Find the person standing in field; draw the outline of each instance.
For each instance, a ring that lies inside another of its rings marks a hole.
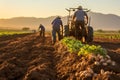
[[[82,6],[79,6],[77,11],[74,13],[73,17],[73,21],[75,21],[75,29],[76,27],[75,35],[77,40],[79,37],[79,32],[81,28],[82,34],[81,32],[82,37],[81,35],[82,38],[86,36],[85,22],[85,17],[88,23],[88,16],[86,12],[84,11],[83,10]]]
[[[45,28],[41,23],[39,27],[40,35],[40,36],[45,37]]]
[[[62,36],[61,36],[60,32],[60,28],[62,28],[62,32],[63,32],[63,24],[61,18],[59,16],[57,17],[53,20],[51,24],[52,24],[52,44],[55,44],[56,40],[56,32],[58,35],[58,40],[60,40]],[[62,34],[62,35],[63,35],[64,34]]]

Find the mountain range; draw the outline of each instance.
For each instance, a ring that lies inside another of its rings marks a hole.
[[[35,29],[37,30],[39,26],[40,23],[44,25],[46,29],[47,30],[51,30],[51,24],[52,20],[57,16],[50,16],[52,17],[44,18],[28,17],[16,17],[8,19],[0,19],[0,29],[22,29],[24,27],[29,27],[31,29]],[[120,30],[120,16],[119,16],[112,14],[105,14],[93,12],[89,12],[88,14],[91,19],[90,25],[94,28],[94,30],[102,29],[103,30]],[[67,21],[67,16],[63,17],[62,18],[63,24],[66,25]]]

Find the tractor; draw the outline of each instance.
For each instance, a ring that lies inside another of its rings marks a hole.
[[[64,37],[67,37],[67,36],[72,36],[76,38],[76,34],[79,34],[79,40],[81,40],[82,42],[88,43],[93,41],[93,28],[90,26],[91,17],[89,17],[88,25],[87,23],[85,23],[85,31],[81,31],[82,30],[80,26],[79,33],[76,33],[76,30],[75,30],[75,23],[74,22],[72,22],[72,13],[75,12],[78,8],[69,8],[69,9],[66,9],[69,13],[68,17],[67,17],[67,25],[64,26]],[[87,12],[89,12],[90,10],[84,8],[83,10]],[[82,32],[84,32],[85,33],[85,37],[82,37],[82,35],[81,36]],[[86,20],[86,19],[85,19]],[[86,21],[85,22],[86,22]]]

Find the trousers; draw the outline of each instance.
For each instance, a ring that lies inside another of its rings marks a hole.
[[[56,40],[56,32],[58,36],[58,40],[60,40],[61,39],[60,30],[57,30],[53,29],[52,32],[52,40],[55,44]]]

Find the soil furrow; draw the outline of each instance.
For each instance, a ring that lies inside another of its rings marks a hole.
[[[39,36],[39,34],[35,33],[37,34],[33,34],[12,36],[6,38],[2,37],[2,40],[0,37],[0,80],[82,80],[80,79],[87,80],[110,80],[108,79],[115,80],[119,80],[120,78],[120,68],[119,70],[120,64],[120,43],[115,42],[104,42],[103,40],[101,41],[95,41],[92,43],[90,44],[100,45],[108,50],[108,54],[111,58],[111,59],[115,61],[117,65],[115,66],[94,66],[94,63],[86,57],[77,56],[76,54],[71,54],[68,52],[66,47],[61,44],[59,44],[59,42],[53,46],[51,43],[51,37],[52,36],[48,35],[44,38]],[[97,73],[95,78],[82,76],[80,74],[90,68],[94,70],[93,71]],[[103,69],[104,74],[102,74],[99,72]]]

